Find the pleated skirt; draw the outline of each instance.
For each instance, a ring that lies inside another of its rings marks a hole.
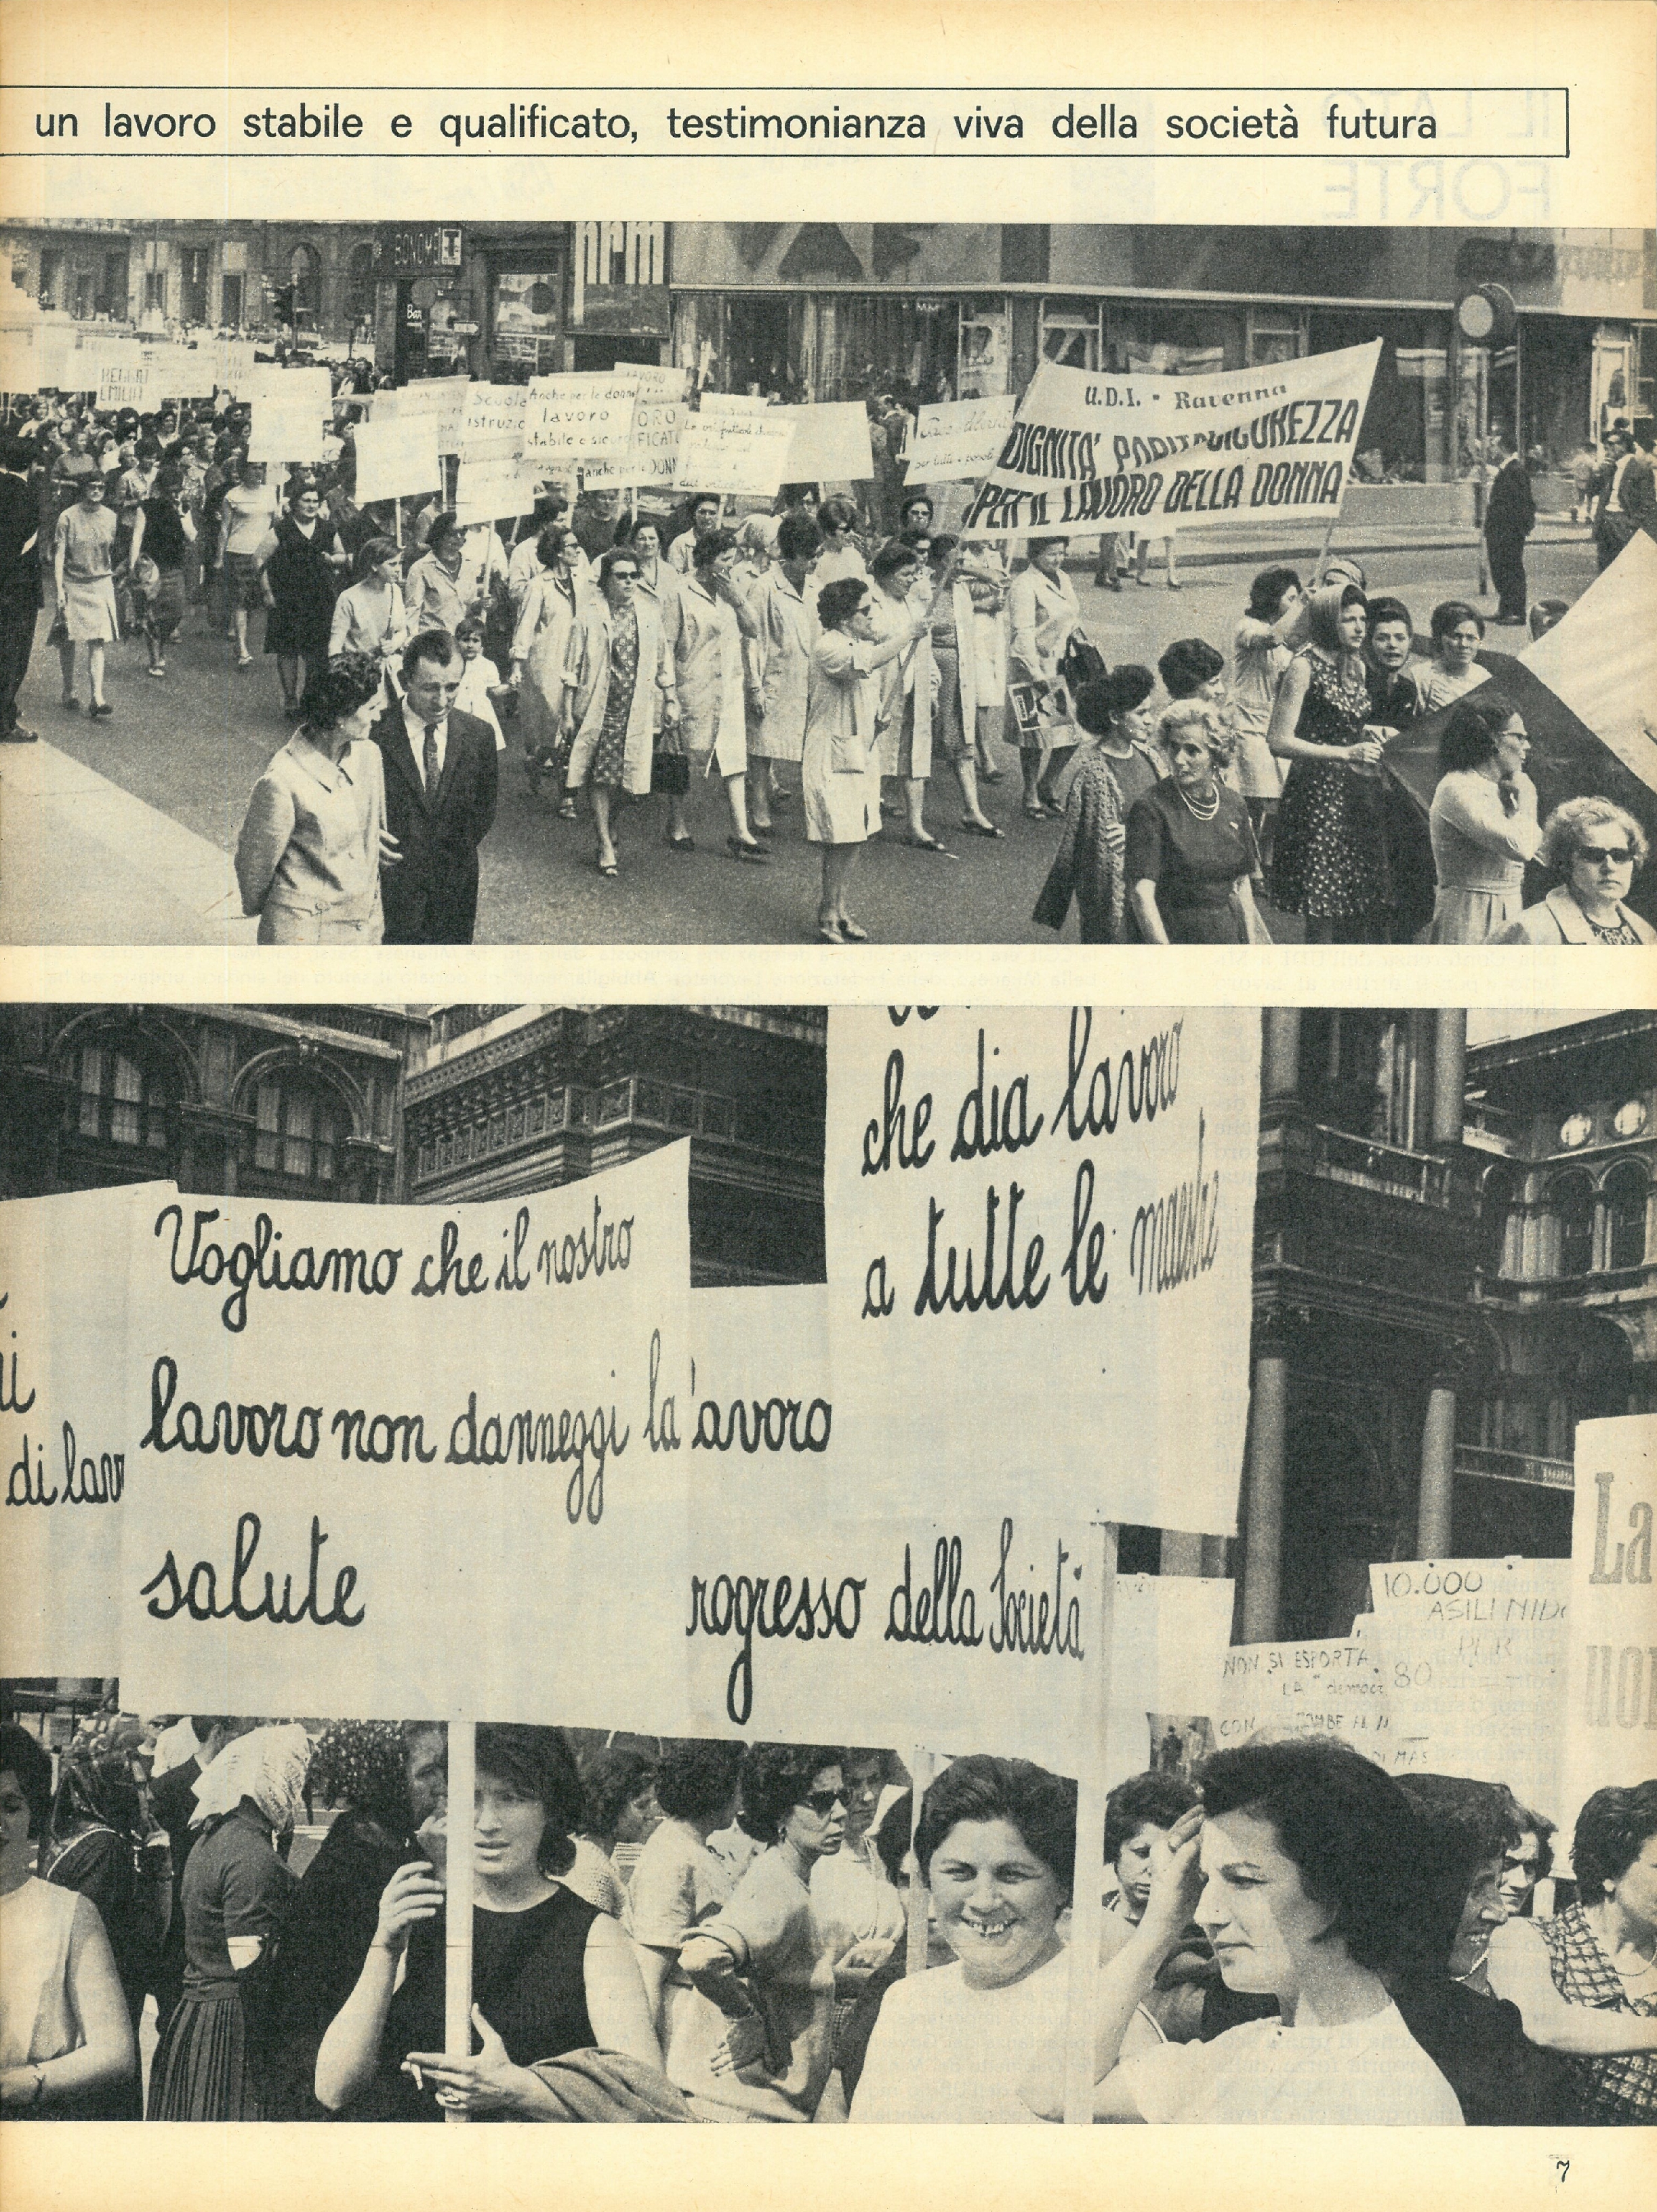
[[[147,2117],[151,2121],[258,2121],[270,2117],[262,2100],[252,2063],[246,2020],[240,1989],[233,1983],[200,1990],[186,1990],[162,2033],[153,2066]]]

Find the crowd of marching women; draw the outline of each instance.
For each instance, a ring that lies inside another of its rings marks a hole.
[[[1073,2016],[1069,1950],[1078,1819],[1075,1784],[1023,1760],[972,1754],[943,1764],[917,1806],[896,1756],[871,1748],[574,1736],[546,1726],[479,1725],[476,1735],[470,2052],[446,2049],[446,1741],[434,1723],[154,1721],[110,1714],[82,1724],[54,1760],[21,1724],[0,1729],[0,2089],[7,2118],[496,2119],[674,2122],[1035,2122],[1062,2118],[1067,2050],[1087,2035],[1099,2120],[1445,2125],[1650,2124],[1657,2109],[1657,1781],[1595,1792],[1575,1824],[1570,1884],[1552,1879],[1552,1825],[1499,1785],[1422,1772],[1397,1779],[1332,1739],[1258,1737],[1185,1772],[1156,1768],[1110,1793],[1100,1869],[1104,1935],[1083,2016]]]
[[[1059,824],[1032,918],[1059,931],[1075,905],[1083,943],[1268,942],[1263,907],[1299,919],[1308,942],[1387,941],[1402,934],[1387,747],[1425,717],[1443,715],[1429,832],[1438,888],[1429,934],[1436,943],[1644,943],[1653,933],[1627,900],[1648,848],[1640,823],[1608,799],[1575,798],[1539,820],[1523,718],[1479,658],[1485,619],[1459,599],[1421,612],[1369,589],[1356,562],[1328,558],[1308,584],[1288,566],[1256,574],[1226,650],[1200,636],[1175,640],[1150,666],[1108,664],[1082,618],[1063,538],[967,542],[936,529],[931,497],[878,480],[870,509],[798,484],[728,529],[719,498],[692,497],[673,514],[625,511],[617,495],[542,495],[532,514],[468,529],[436,498],[358,507],[348,399],[333,459],[283,473],[250,460],[245,406],[116,418],[42,406],[0,458],[39,501],[35,543],[62,671],[62,708],[105,719],[106,651],[125,633],[142,638],[148,677],[166,682],[167,648],[192,600],[205,603],[244,672],[258,611],[293,733],[252,793],[236,860],[244,906],[266,943],[469,941],[476,924],[479,848],[496,815],[500,754],[514,750],[556,820],[591,820],[592,866],[606,879],[646,861],[628,814],[653,797],[650,862],[673,868],[699,852],[764,866],[791,821],[822,855],[814,934],[828,944],[865,939],[853,900],[861,848],[877,835],[937,861],[961,838],[1003,839],[981,793],[1017,767],[1024,816]],[[1554,888],[1527,909],[1521,896],[1527,864],[1546,867]],[[1546,600],[1531,611],[1533,635],[1565,611]],[[7,669],[10,720],[21,670]]]

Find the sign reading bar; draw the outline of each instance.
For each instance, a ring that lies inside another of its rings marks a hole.
[[[1362,346],[1251,369],[1190,377],[1126,374],[1077,369],[1043,361],[1038,367],[987,477],[967,510],[962,527],[978,536],[1009,536],[1076,529],[1206,530],[1232,523],[1314,519],[1326,523],[1338,515],[1381,344],[1378,339]]]
[[[143,1708],[392,1716],[470,1711],[509,1718],[600,1722],[614,1675],[627,1673],[634,1590],[659,1591],[683,1575],[684,1474],[674,1412],[688,1397],[688,1144],[679,1143],[606,1174],[519,1200],[452,1208],[358,1206],[187,1196],[157,1206],[136,1231],[129,1310],[130,1460],[121,1573],[123,1691]]]
[[[997,1510],[1013,1477],[1036,1483],[1049,1509],[1218,1534],[1235,1529],[1248,1386],[1259,1017],[1245,1010],[1081,1007],[834,1008],[829,1012],[825,1202],[832,1370],[854,1472],[833,1500],[841,1514],[885,1516],[944,1471],[962,1510]]]

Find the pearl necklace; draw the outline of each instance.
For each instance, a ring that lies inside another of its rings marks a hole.
[[[1176,784],[1176,790],[1187,810],[1197,821],[1205,823],[1211,822],[1217,817],[1220,805],[1220,792],[1217,785],[1212,787],[1209,799],[1205,805],[1193,801],[1183,787]]]

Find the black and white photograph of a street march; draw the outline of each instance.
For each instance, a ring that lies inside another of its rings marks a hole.
[[[1648,944],[1657,915],[1647,848],[1657,823],[1657,232],[1526,228],[851,222],[186,221],[27,216],[1,222],[12,283],[0,297],[0,942],[56,944],[889,943]]]

